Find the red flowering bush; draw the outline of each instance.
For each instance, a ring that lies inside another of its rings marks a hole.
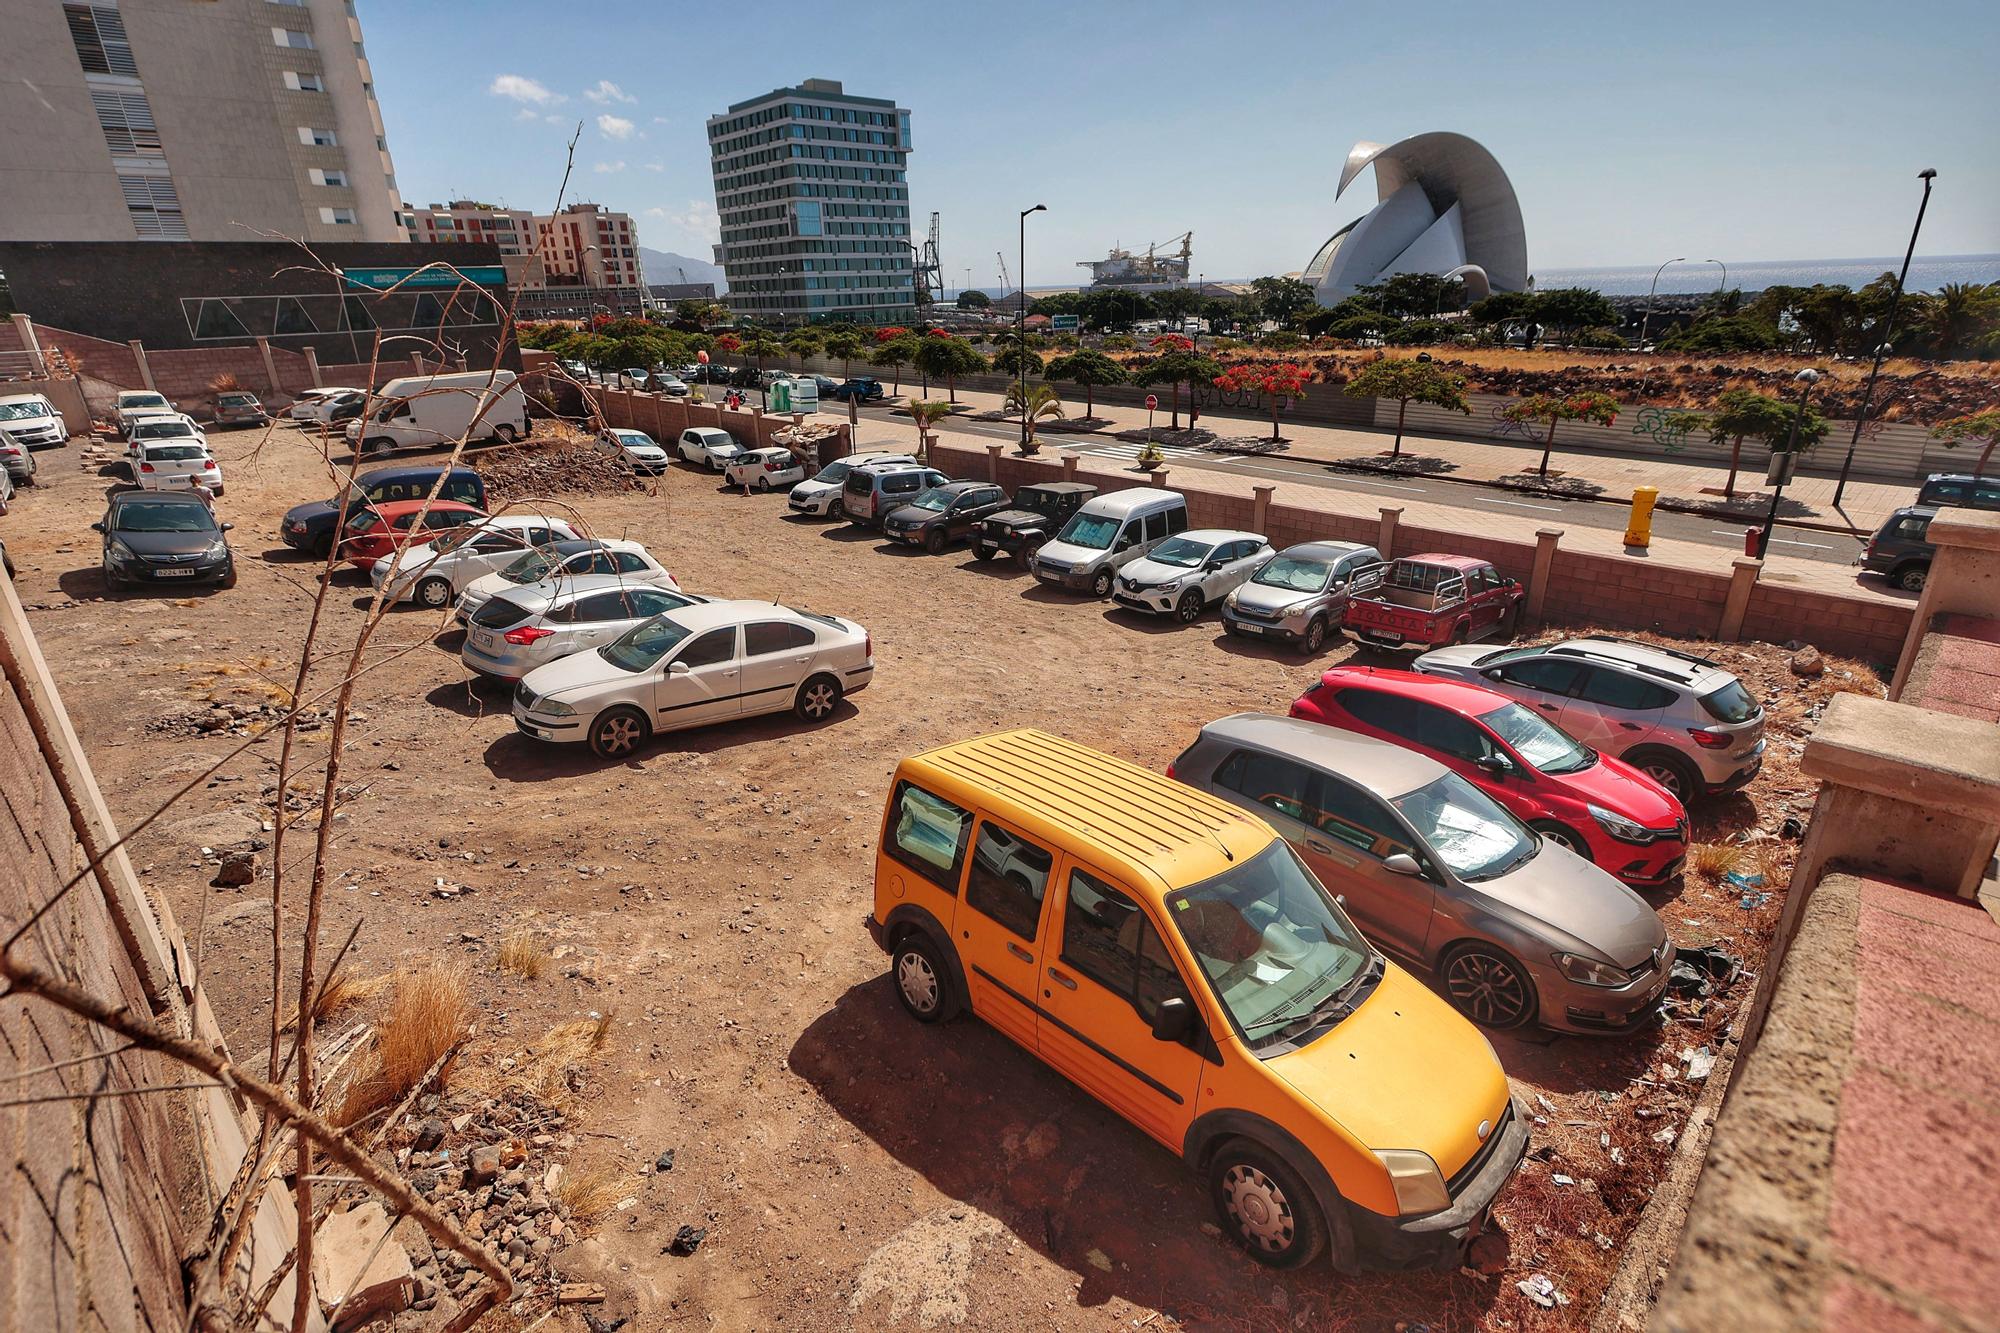
[[[1182,334],[1167,333],[1154,338],[1148,346],[1156,352],[1163,353],[1192,350],[1195,346],[1194,340]]]
[[[725,333],[717,337],[714,344],[717,350],[725,352],[736,352],[742,345],[741,340],[734,335]]]
[[[910,333],[908,328],[900,326],[886,326],[876,330],[875,339],[878,343],[885,343]]]
[[[932,337],[949,339],[954,336],[946,330],[941,328],[932,328],[928,330],[928,336]]]
[[[1278,418],[1280,403],[1285,399],[1302,397],[1314,374],[1309,367],[1287,362],[1266,363],[1246,362],[1229,367],[1212,381],[1218,388],[1231,393],[1251,392],[1262,394],[1270,405],[1273,427],[1272,441],[1279,441]]]

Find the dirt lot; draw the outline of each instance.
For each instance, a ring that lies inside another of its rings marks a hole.
[[[587,1072],[563,1142],[573,1171],[602,1167],[630,1205],[556,1248],[555,1268],[611,1288],[598,1317],[632,1316],[628,1329],[920,1327],[1221,1329],[1576,1326],[1586,1320],[1700,1087],[1681,1077],[1680,1051],[1701,1045],[1750,987],[1641,1039],[1495,1038],[1516,1089],[1540,1115],[1534,1156],[1498,1205],[1513,1248],[1505,1274],[1341,1281],[1324,1268],[1274,1276],[1217,1237],[1201,1187],[1167,1154],[979,1023],[925,1030],[900,1014],[867,933],[871,854],[887,778],[903,754],[991,729],[1035,724],[1159,768],[1209,719],[1237,709],[1279,710],[1350,648],[1338,643],[1319,664],[1225,639],[1213,618],[1184,629],[1044,592],[1009,565],[891,552],[845,528],[789,520],[782,497],[722,494],[708,476],[678,469],[640,492],[577,501],[598,532],[643,538],[691,589],[779,599],[859,619],[875,636],[877,682],[817,729],[786,716],[678,735],[619,765],[517,736],[502,692],[469,686],[452,635],[415,610],[395,613],[357,698],[345,779],[360,788],[339,822],[328,901],[328,949],[360,921],[353,973],[381,975],[452,957],[470,967],[479,1032],[455,1077],[477,1083],[557,1023],[609,1013],[609,1040]],[[317,569],[280,546],[276,521],[286,506],[331,490],[311,451],[287,427],[250,460],[254,435],[220,436],[240,586],[195,596],[104,597],[92,522],[115,472],[80,466],[77,447],[41,455],[42,478],[4,523],[19,585],[115,814],[129,826],[239,740],[199,729],[216,704],[260,702],[292,672]],[[269,813],[274,758],[256,746],[135,840],[134,860],[202,943],[206,985],[240,1055],[261,1051],[268,1017],[268,881],[218,891],[203,850],[255,835]],[[1789,756],[1825,686],[1796,684],[1774,652],[1726,649],[1774,706],[1773,765],[1750,793],[1697,812],[1701,838],[1765,827],[1806,809]],[[1783,895],[1745,911],[1738,889],[1693,879],[1655,899],[1680,944],[1719,942],[1757,964]],[[495,967],[502,939],[524,930],[546,949],[549,967],[533,981]],[[329,607],[338,629],[358,625],[365,581],[344,572]],[[1537,1309],[1515,1284],[1546,1273],[1569,1305]],[[695,1255],[662,1253],[683,1223],[709,1231]],[[565,1310],[541,1328],[583,1330],[580,1313]],[[651,1169],[666,1148],[678,1153],[671,1175]]]

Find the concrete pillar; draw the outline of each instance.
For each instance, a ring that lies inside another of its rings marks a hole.
[[[1954,509],[1941,512],[1931,523],[1928,538],[1937,548],[1905,641],[1889,693],[1889,699],[1900,699],[1923,639],[1939,615],[1956,614],[2000,621],[2000,513]]]
[[[1528,586],[1525,611],[1527,622],[1538,625],[1544,620],[1544,608],[1554,560],[1563,534],[1563,529],[1545,528],[1538,530],[1535,553]]]
[[[1396,531],[1403,508],[1383,506],[1379,510],[1379,525],[1376,549],[1386,561],[1395,559],[1394,546]]]
[[[303,350],[311,385],[316,388],[325,387],[315,348],[308,344]]]
[[[47,377],[46,363],[30,315],[15,312],[11,317],[18,338],[30,361],[31,373],[38,377]]]
[[[150,391],[158,392],[142,342],[135,339],[129,341],[128,345],[131,351],[144,388]]]
[[[998,485],[999,479],[1000,458],[1004,446],[999,444],[987,444],[985,448],[987,456],[988,481]]]
[[[1062,475],[1063,480],[1073,482],[1077,476],[1079,461],[1078,455],[1071,453],[1065,453],[1061,459]]]
[[[1756,558],[1738,557],[1733,560],[1733,571],[1717,636],[1719,642],[1741,641],[1743,624],[1748,604],[1760,575],[1763,562]]]
[[[1168,469],[1164,468],[1156,468],[1151,471],[1150,476],[1151,484],[1157,488],[1165,488]]]
[[[1253,512],[1251,530],[1260,534],[1268,534],[1268,517],[1270,501],[1275,489],[1274,485],[1269,484],[1253,485]]]
[[[268,394],[274,397],[280,392],[281,387],[268,338],[260,336],[256,340],[257,345],[267,377]]]

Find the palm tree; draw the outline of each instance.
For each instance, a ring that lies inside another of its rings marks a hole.
[[[1933,342],[1935,354],[1942,359],[1953,359],[1962,353],[1967,343],[1983,322],[1984,306],[2000,306],[2000,289],[1977,284],[1949,283],[1942,286],[1930,302],[1923,321]]]
[[[1060,397],[1050,384],[1042,381],[1026,385],[1024,393],[1022,381],[1015,381],[1007,390],[1005,405],[1006,410],[1020,412],[1025,423],[1025,436],[1020,451],[1028,456],[1038,452],[1037,423],[1039,419],[1064,419],[1066,415]]]
[[[919,401],[910,404],[909,409],[919,431],[919,458],[928,462],[931,438],[930,427],[938,421],[950,415],[954,405],[946,401]]]

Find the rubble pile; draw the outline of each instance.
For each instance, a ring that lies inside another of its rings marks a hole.
[[[568,440],[552,446],[515,449],[485,454],[478,459],[478,469],[486,484],[490,504],[495,508],[530,497],[619,495],[642,488],[641,479],[624,459],[583,440]]]
[[[821,441],[838,437],[845,427],[838,423],[809,420],[776,432],[772,437],[773,444],[797,450],[814,458],[818,458],[818,446]]]

